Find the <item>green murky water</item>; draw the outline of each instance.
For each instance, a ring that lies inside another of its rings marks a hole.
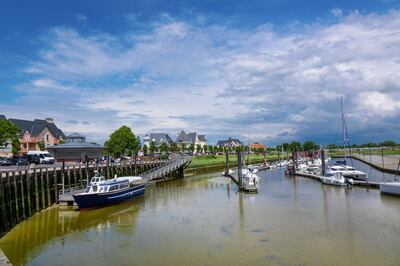
[[[86,212],[64,211],[54,208],[38,214],[20,224],[0,240],[0,247],[13,264],[48,265],[400,265],[400,199],[381,195],[378,190],[370,190],[359,188],[347,189],[325,186],[316,181],[303,178],[284,177],[283,172],[276,170],[262,173],[260,192],[254,195],[236,193],[236,187],[224,178],[213,175],[196,176],[155,186],[147,189],[145,197],[120,205]]]

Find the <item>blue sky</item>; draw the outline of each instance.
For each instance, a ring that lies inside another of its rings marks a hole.
[[[86,134],[88,138],[102,142],[115,129],[124,124],[131,126],[135,133],[142,135],[151,131],[166,131],[174,137],[182,129],[206,134],[212,143],[221,138],[232,136],[263,142],[269,145],[296,140],[314,139],[323,144],[339,141],[339,98],[344,98],[349,131],[353,142],[380,141],[384,139],[400,140],[400,0],[366,1],[105,1],[12,1],[0,2],[0,112],[9,117],[27,119],[54,117],[58,125],[67,132],[77,131]]]

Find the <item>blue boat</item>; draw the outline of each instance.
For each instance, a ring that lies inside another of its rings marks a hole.
[[[106,180],[102,177],[96,175],[91,181],[84,192],[73,195],[74,199],[78,206],[80,210],[84,210],[103,207],[106,206],[116,204],[130,200],[144,195],[145,190],[145,186],[142,181],[141,177],[132,176],[115,178],[110,180]]]

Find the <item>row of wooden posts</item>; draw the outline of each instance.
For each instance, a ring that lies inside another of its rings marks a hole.
[[[150,162],[128,162],[116,164],[109,163],[98,165],[80,165],[68,166],[64,168],[60,167],[50,168],[36,168],[5,172],[0,173],[0,237],[17,224],[35,213],[47,208],[58,202],[59,190],[85,186],[90,178],[94,175],[94,171],[98,171],[107,179],[117,176],[132,175],[138,175],[160,165],[166,161],[152,161]]]

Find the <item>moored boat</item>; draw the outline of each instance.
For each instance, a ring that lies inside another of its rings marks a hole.
[[[396,196],[400,196],[400,182],[385,182],[380,184],[380,192],[384,194],[392,195]]]
[[[104,206],[116,204],[133,199],[138,197],[144,195],[145,189],[145,185],[141,182],[143,178],[136,176],[128,176],[124,177],[120,177],[108,180],[104,180],[104,177],[93,177],[97,179],[91,181],[84,192],[73,195],[74,199],[78,206],[80,210],[90,209],[95,208],[104,207]]]

